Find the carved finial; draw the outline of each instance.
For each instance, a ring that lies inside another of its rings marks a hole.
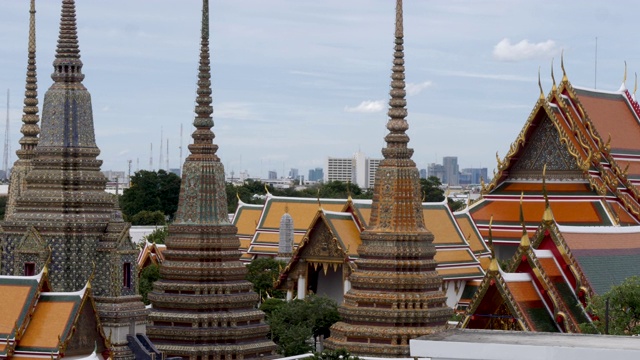
[[[288,204],[285,204],[284,212],[287,213],[289,213],[289,208]]]
[[[347,187],[348,201],[352,201],[351,191],[350,186],[351,185],[351,181],[349,180],[347,183]]]
[[[552,87],[552,91],[554,94],[557,90],[557,88],[554,73],[554,69],[553,64],[554,60],[552,57],[551,64],[551,69]]]
[[[627,63],[625,59],[624,64],[624,69],[623,82],[622,80],[623,86],[626,82],[627,78]]]
[[[19,141],[21,148],[15,152],[20,159],[29,159],[34,157],[34,150],[38,142],[38,136],[40,132],[38,124],[39,120],[38,109],[37,77],[36,56],[36,47],[35,0],[31,0],[30,9],[29,43],[28,46],[28,63],[26,77],[25,95],[22,122],[21,132],[23,136]]]
[[[264,186],[265,192],[268,196],[270,193],[268,187],[269,186],[265,183]]]
[[[633,97],[635,101],[635,97],[638,87],[638,79],[637,72],[635,72],[634,75],[635,79],[634,84]]]
[[[319,207],[319,211],[322,211],[322,207],[320,197],[320,189],[318,189],[317,192],[317,200]]]
[[[561,67],[563,74],[562,82],[564,82],[568,81],[568,76],[567,78],[566,71],[564,65],[564,58],[563,53],[564,55],[564,48],[561,53]]]
[[[543,215],[543,221],[552,221],[553,219],[553,215],[551,209],[547,191],[546,184],[546,165],[547,167],[546,163],[543,167],[542,182],[542,189],[543,195],[545,202],[545,209]]]
[[[59,36],[56,54],[56,58],[53,63],[54,67],[54,72],[51,77],[55,82],[74,83],[80,83],[84,78],[82,71],[83,62],[80,59],[80,53],[77,33],[75,0],[63,0],[62,5],[61,18]]]
[[[407,115],[405,81],[403,26],[403,19],[402,0],[397,0],[396,11],[395,48],[391,79],[392,77],[389,106],[387,127],[389,134],[385,137],[386,145],[382,150],[385,159],[410,159],[414,150],[407,147],[409,139],[406,133],[408,126],[406,119]]]
[[[543,89],[541,83],[541,79],[540,68],[539,66],[538,77],[538,82],[540,93],[540,99],[543,100],[545,99],[545,97]]]
[[[211,73],[209,45],[209,0],[203,0],[202,10],[201,37],[200,58],[198,76],[198,85],[195,110],[196,115],[193,124],[196,129],[192,135],[194,142],[188,146],[191,153],[186,160],[200,160],[204,159],[219,162],[219,158],[216,154],[218,147],[213,141],[215,135],[211,129],[214,125],[212,117],[213,110],[212,103]]]

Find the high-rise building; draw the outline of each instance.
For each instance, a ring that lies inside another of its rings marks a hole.
[[[276,180],[277,178],[277,172],[272,170],[268,171],[268,179],[271,180]]]
[[[483,179],[485,182],[489,182],[488,175],[488,168],[466,168],[461,170],[461,177],[463,174],[467,174],[469,178],[468,184],[480,184]],[[461,180],[461,185],[464,182]]]
[[[332,350],[343,348],[358,356],[379,357],[409,357],[409,340],[444,330],[448,319],[453,313],[452,309],[446,306],[446,297],[441,290],[442,280],[436,271],[434,236],[424,225],[418,169],[412,159],[413,149],[408,148],[406,96],[405,88],[402,7],[402,0],[397,0],[395,53],[392,77],[388,129],[389,133],[385,138],[386,146],[382,151],[384,156],[377,171],[375,192],[372,203],[370,221],[365,231],[361,233],[362,244],[358,248],[357,266],[350,276],[351,288],[344,296],[344,302],[338,307],[342,320],[331,327],[331,335],[325,342],[325,347]]]
[[[298,179],[299,174],[299,170],[294,168],[291,168],[288,175],[290,179],[294,180]]]
[[[459,185],[459,172],[458,161],[457,157],[451,156],[443,157],[443,161],[444,175],[442,182],[452,186],[456,186]]]
[[[427,171],[427,177],[431,177],[433,176],[438,178],[443,183],[444,183],[445,173],[443,165],[434,163],[430,163],[428,166]]]
[[[310,169],[309,172],[308,181],[313,182],[322,181],[324,177],[324,173],[322,168],[316,168],[314,169]]]
[[[337,181],[348,182],[354,182],[354,158],[338,158],[328,157],[326,161],[326,167],[325,165],[326,172],[324,173],[325,177],[324,178],[325,182]]]
[[[12,208],[2,223],[0,273],[4,275],[24,275],[41,272],[46,263],[51,286],[54,291],[75,292],[84,289],[90,279],[104,333],[109,334],[114,358],[132,359],[134,355],[128,346],[127,335],[145,334],[146,310],[137,291],[138,276],[136,266],[138,251],[129,238],[129,224],[124,222],[116,201],[105,190],[107,180],[100,170],[99,149],[96,145],[92,112],[91,96],[83,83],[84,78],[78,40],[75,4],[74,0],[63,0],[59,33],[52,77],[54,84],[45,92],[42,116],[42,131],[38,132],[35,69],[35,37],[31,36],[23,128],[24,138],[20,140],[19,161],[31,159],[30,170],[21,173],[23,186],[16,186],[10,192]],[[31,27],[35,30],[32,16]]]
[[[179,203],[174,222],[169,227],[159,281],[154,282],[153,291],[147,295],[153,306],[149,315],[148,334],[155,346],[169,357],[179,357],[191,359],[270,359],[275,355],[276,345],[266,337],[270,327],[264,322],[264,313],[256,308],[260,297],[253,290],[252,284],[245,279],[248,270],[240,261],[239,241],[236,227],[230,223],[227,214],[224,167],[216,153],[218,146],[213,141],[212,97],[209,46],[209,11],[208,0],[203,0],[199,76],[195,112],[193,143],[188,147],[190,152],[184,163]]]
[[[427,169],[421,169],[419,170],[420,178],[425,179],[427,179],[428,175],[427,174]]]

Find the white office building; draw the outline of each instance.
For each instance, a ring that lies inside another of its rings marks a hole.
[[[366,157],[365,153],[358,151],[350,158],[338,158],[328,157],[325,164],[324,179],[325,182],[334,181],[339,181],[356,183],[360,187],[364,189],[373,187],[375,182],[375,174],[381,159],[374,159]]]

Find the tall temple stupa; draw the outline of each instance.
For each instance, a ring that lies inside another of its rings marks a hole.
[[[409,357],[409,340],[414,338],[443,330],[453,311],[446,306],[446,296],[441,290],[442,280],[436,272],[434,237],[424,225],[418,169],[411,157],[414,150],[407,147],[409,138],[406,132],[408,128],[406,102],[403,36],[403,13],[402,0],[397,0],[396,15],[395,46],[387,127],[389,134],[385,137],[386,145],[382,150],[384,158],[377,169],[371,215],[369,225],[361,235],[362,243],[358,248],[357,268],[350,276],[351,288],[344,297],[344,303],[338,308],[343,320],[331,326],[331,336],[325,342],[325,348],[334,349],[345,348],[355,355],[377,357]]]
[[[92,287],[105,334],[111,338],[115,358],[134,359],[133,354],[127,346],[126,334],[145,333],[146,311],[137,290],[136,250],[129,237],[129,224],[124,222],[112,196],[105,192],[106,179],[99,169],[103,161],[96,159],[100,152],[95,142],[91,97],[82,82],[84,78],[77,35],[75,1],[63,0],[59,36],[52,77],[54,84],[45,92],[40,137],[38,137],[35,59],[35,8],[32,0],[29,45],[29,62],[21,144],[16,165],[15,178],[11,179],[8,215],[2,223],[0,267],[0,274],[25,276],[39,273],[49,258],[49,277],[54,291],[71,292],[83,289],[93,273]]]
[[[152,304],[147,333],[157,348],[167,355],[193,359],[207,359],[236,360],[261,358],[272,358],[275,354],[276,345],[266,337],[269,329],[264,320],[264,313],[256,308],[259,297],[252,289],[252,284],[244,279],[248,269],[240,261],[239,241],[236,227],[230,223],[228,218],[224,167],[216,154],[218,146],[213,143],[212,97],[209,45],[209,0],[203,0],[200,60],[194,124],[193,143],[188,147],[190,152],[183,165],[179,203],[174,222],[170,225],[166,242],[167,249],[162,253],[165,259],[160,268],[160,280],[155,282],[153,291],[147,295]]]
[[[30,0],[30,7],[29,35],[28,52],[28,63],[26,77],[25,95],[22,122],[21,132],[24,136],[19,140],[20,148],[16,152],[18,158],[12,167],[10,179],[10,186],[11,192],[8,197],[5,212],[5,219],[9,219],[15,211],[15,201],[20,194],[24,191],[24,179],[26,175],[31,168],[31,160],[34,156],[34,150],[38,142],[38,135],[40,131],[38,124],[39,120],[38,110],[37,87],[36,46],[35,0]]]

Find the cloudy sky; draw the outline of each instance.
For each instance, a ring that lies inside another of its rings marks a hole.
[[[385,128],[392,56],[395,0],[211,0],[211,28],[215,138],[226,172],[246,170],[253,176],[266,176],[267,171],[297,168],[306,176],[308,168],[322,167],[327,156],[347,157],[360,150],[372,157],[380,157]],[[554,57],[556,74],[560,74],[559,57],[563,49],[568,76],[574,85],[609,90],[618,90],[623,78],[625,60],[629,67],[628,88],[633,90],[633,73],[640,69],[640,47],[635,31],[640,2],[618,0],[615,7],[601,1],[491,0],[483,1],[405,0],[405,34],[410,146],[415,149],[414,161],[422,168],[447,156],[458,156],[460,167],[495,167],[496,150],[503,156],[527,119],[538,96],[537,75],[540,66],[545,93],[549,90],[551,61]],[[92,94],[97,142],[102,151],[103,170],[125,170],[130,159],[134,169],[149,169],[150,145],[153,141],[153,169],[159,167],[161,128],[164,134],[163,155],[166,164],[166,142],[168,138],[170,167],[179,167],[180,125],[184,126],[184,157],[191,138],[198,57],[201,2],[196,0],[77,0],[79,36],[86,86]],[[6,89],[11,89],[10,115],[12,159],[18,144],[26,63],[29,9],[28,0],[2,0],[0,10],[0,134],[4,134]],[[37,1],[37,37],[40,100],[52,82],[50,77],[58,29],[60,1]],[[596,36],[598,49],[596,78]]]

